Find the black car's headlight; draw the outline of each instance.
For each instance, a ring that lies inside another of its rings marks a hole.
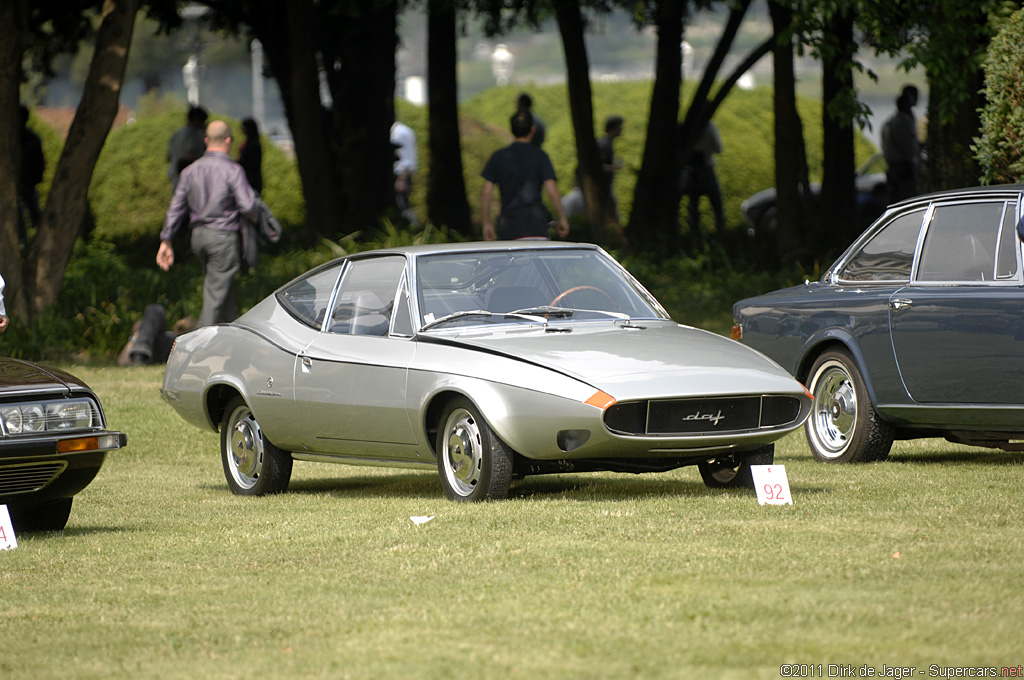
[[[0,415],[5,433],[11,435],[51,432],[69,432],[93,429],[102,425],[97,406],[90,399],[78,399],[42,402],[7,404],[0,406]]]

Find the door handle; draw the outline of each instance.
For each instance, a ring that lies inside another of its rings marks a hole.
[[[311,371],[312,367],[312,362],[310,358],[306,356],[301,356],[301,367],[303,372],[307,372]]]
[[[898,298],[894,298],[889,301],[890,308],[897,311],[902,310],[908,308],[912,306],[912,301],[908,299]]]

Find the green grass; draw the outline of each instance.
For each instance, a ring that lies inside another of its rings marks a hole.
[[[1017,666],[1021,661],[1019,631],[1024,614],[1021,586],[1024,455],[958,447],[937,439],[898,444],[890,462],[860,466],[827,466],[813,462],[802,436],[792,435],[779,445],[776,462],[785,464],[795,501],[793,506],[759,506],[752,492],[708,490],[692,467],[652,476],[596,474],[528,478],[514,485],[510,501],[462,506],[445,500],[436,475],[423,472],[297,463],[290,493],[256,500],[229,494],[220,467],[217,436],[184,425],[157,394],[163,370],[72,366],[101,394],[112,425],[129,433],[129,447],[111,455],[96,481],[77,497],[68,528],[61,534],[22,535],[17,549],[0,553],[0,674],[5,680],[59,678],[778,678],[782,663],[918,666]],[[434,515],[432,522],[416,527],[413,515]]]

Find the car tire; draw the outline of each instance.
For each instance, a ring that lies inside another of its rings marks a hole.
[[[13,529],[18,533],[52,532],[61,531],[66,527],[72,506],[73,498],[64,498],[43,505],[26,508],[9,508],[9,512]]]
[[[771,465],[774,461],[774,444],[769,444],[749,452],[723,455],[698,464],[698,469],[706,486],[710,488],[754,488],[754,482],[750,466],[755,465]]]
[[[290,453],[282,450],[271,443],[264,435],[257,420],[249,407],[241,397],[237,396],[229,402],[224,414],[221,426],[221,451],[223,468],[228,485],[232,492],[238,495],[257,496],[284,492],[289,484],[293,463]]]
[[[462,502],[472,502],[507,498],[512,476],[513,451],[497,437],[472,403],[463,398],[456,398],[447,404],[438,422],[436,445],[437,462],[442,486],[450,499]]]
[[[813,455],[818,461],[834,463],[854,463],[886,460],[893,441],[893,428],[881,420],[872,405],[861,373],[851,356],[844,350],[831,350],[820,355],[812,365],[808,387],[815,398],[810,416],[805,424],[805,433]]]

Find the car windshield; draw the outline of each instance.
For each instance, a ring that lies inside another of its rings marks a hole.
[[[503,252],[464,252],[425,256],[418,259],[416,276],[421,330],[501,323],[543,323],[604,319],[664,319],[668,316],[656,301],[608,256],[596,249],[551,248]]]

